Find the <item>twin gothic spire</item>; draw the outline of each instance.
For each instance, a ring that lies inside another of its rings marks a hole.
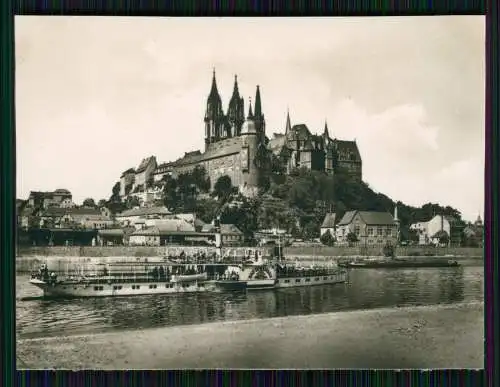
[[[207,111],[206,118],[211,119],[221,118],[224,116],[221,99],[217,86],[215,69],[214,67],[211,89],[207,101]],[[232,97],[229,102],[227,117],[230,121],[236,122],[245,120],[244,113],[244,99],[240,96],[238,84],[237,75],[235,75]],[[251,102],[250,100],[249,117],[263,119],[261,102],[260,87],[257,85],[255,100],[255,107],[254,105],[255,114],[252,110]]]

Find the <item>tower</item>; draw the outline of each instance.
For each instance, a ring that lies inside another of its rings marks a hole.
[[[223,112],[221,98],[217,88],[215,72],[215,68],[213,71],[213,76],[211,88],[209,95],[207,99],[206,110],[204,119],[205,125],[205,145],[206,149],[210,143],[216,142],[223,136],[224,122],[224,114]]]
[[[244,113],[244,100],[240,96],[238,87],[237,76],[235,75],[234,87],[232,96],[230,100],[228,110],[227,117],[229,129],[230,132],[226,134],[228,137],[237,136],[240,134],[242,126],[245,120]]]
[[[285,135],[291,133],[291,124],[289,112],[288,108],[287,107],[287,115],[285,131]]]
[[[400,236],[400,221],[398,217],[398,203],[395,203],[394,212],[394,220],[396,227],[396,241],[399,242]]]
[[[264,142],[265,136],[265,118],[262,109],[261,97],[259,85],[258,84],[256,88],[255,105],[254,119],[256,127],[256,128],[259,138],[260,141]]]

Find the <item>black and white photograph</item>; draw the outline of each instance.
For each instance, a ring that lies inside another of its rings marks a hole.
[[[485,16],[451,16],[254,18],[204,17],[15,16],[16,200],[16,360],[18,369],[122,370],[135,369],[482,369],[484,365],[484,276],[483,235],[485,171]]]

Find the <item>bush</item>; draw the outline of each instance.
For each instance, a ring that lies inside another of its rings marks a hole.
[[[320,238],[321,243],[327,246],[333,246],[335,243],[335,239],[330,232],[330,230],[327,230]]]

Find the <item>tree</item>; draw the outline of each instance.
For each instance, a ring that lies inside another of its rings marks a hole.
[[[335,242],[335,239],[330,232],[330,230],[327,230],[320,238],[321,243],[327,246],[333,246]]]
[[[125,202],[125,205],[127,209],[132,209],[132,208],[140,206],[140,202],[138,198],[135,196],[130,196],[129,198],[128,196]]]
[[[318,236],[318,232],[317,225],[313,222],[308,222],[304,227],[303,231],[303,235],[305,240],[311,240]]]
[[[109,200],[108,199],[107,207],[113,215],[114,215],[121,212],[125,209],[125,205],[122,201],[120,195],[120,182],[116,182],[112,189],[112,194]]]
[[[86,198],[83,202],[82,206],[83,205],[85,207],[96,207],[96,204],[93,198]]]
[[[437,236],[439,243],[439,244],[444,245],[448,245],[450,241],[450,238],[447,232],[443,231],[439,231]]]
[[[228,175],[224,175],[220,177],[219,177],[214,185],[214,195],[223,200],[224,201],[228,199],[232,191],[232,184],[231,179]]]
[[[165,184],[163,190],[164,205],[169,209],[176,210],[179,204],[179,196],[177,193],[177,180],[171,176],[168,175],[164,177]]]
[[[104,199],[100,199],[98,202],[97,206],[100,208],[106,207],[107,203],[108,202]]]
[[[208,176],[207,175],[205,168],[201,166],[196,166],[192,172],[191,174],[192,178],[192,183],[196,185],[198,189],[202,192],[208,192],[210,189],[210,180]]]
[[[351,245],[354,243],[359,241],[358,237],[355,232],[350,231],[347,235],[347,240],[350,246]]]

